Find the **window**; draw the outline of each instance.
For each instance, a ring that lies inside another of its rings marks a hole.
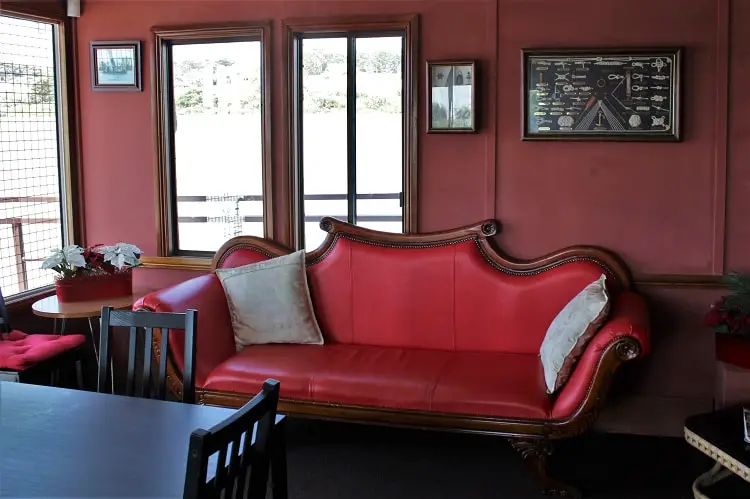
[[[160,136],[159,169],[159,225],[162,233],[160,256],[209,256],[231,237],[242,235],[271,236],[269,159],[270,132],[266,118],[268,112],[266,70],[268,64],[267,25],[240,28],[172,29],[155,29],[157,56],[157,129]]]
[[[290,26],[292,142],[292,158],[296,176],[293,197],[295,201],[294,220],[296,246],[315,250],[327,235],[318,227],[322,216],[331,216],[368,228],[390,232],[415,231],[416,186],[413,181],[416,175],[416,132],[411,128],[415,117],[413,81],[414,43],[416,19],[390,23],[366,24],[341,31],[332,27]]]
[[[63,107],[62,76],[60,64],[61,30],[58,24],[0,14],[0,287],[5,297],[24,295],[53,283],[54,273],[40,268],[42,262],[52,250],[63,246],[68,239],[66,184]]]

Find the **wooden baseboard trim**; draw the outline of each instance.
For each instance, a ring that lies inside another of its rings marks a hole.
[[[5,302],[7,310],[14,310],[24,308],[30,308],[33,303],[38,300],[55,294],[54,284],[49,286],[46,286],[17,295],[6,298]]]

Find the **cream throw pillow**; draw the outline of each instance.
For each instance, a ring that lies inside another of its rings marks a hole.
[[[548,393],[551,394],[558,390],[567,380],[571,374],[575,364],[584,351],[586,346],[600,328],[606,319],[610,306],[609,297],[606,288],[606,277],[603,273],[600,278],[587,286],[570,301],[559,313],[551,323],[547,331],[541,347],[540,354]]]
[[[234,268],[216,269],[216,274],[220,280],[226,294],[238,351],[249,345],[273,343],[323,344],[323,337],[314,314],[306,277],[304,251],[300,250],[294,253],[265,261]]]

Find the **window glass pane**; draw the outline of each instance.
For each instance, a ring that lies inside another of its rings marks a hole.
[[[172,46],[172,65],[174,106],[174,154],[177,203],[177,248],[182,251],[216,251],[227,239],[239,235],[263,236],[262,204],[263,188],[263,151],[261,107],[261,59],[262,49],[260,41],[240,41],[236,42],[177,44]]]
[[[363,195],[358,195],[357,208],[357,225],[370,229],[387,232],[403,232],[402,213],[402,209],[397,195],[389,194],[383,195],[375,195],[376,199],[363,199]]]
[[[305,219],[305,248],[314,249],[326,236],[315,220],[327,215],[339,215],[346,221],[347,211],[346,197],[347,191],[347,38],[317,38],[302,40],[303,73],[301,79],[303,103],[302,110],[302,142],[304,211]],[[342,200],[335,205],[336,213],[325,211],[326,207],[313,199],[315,195],[338,195]]]
[[[57,28],[52,24],[9,17],[0,15],[0,288],[6,297],[17,293],[51,284],[54,278],[54,272],[40,269],[41,263],[53,250],[63,245],[63,232],[62,197],[60,187],[61,165],[59,146],[56,52]]]
[[[320,219],[325,216],[331,216],[343,220],[347,220],[347,214],[348,206],[345,194],[338,194],[334,195],[308,195],[305,201],[305,215],[306,219],[305,226],[305,247],[310,250],[317,248],[324,240],[327,234],[319,226]]]
[[[402,232],[403,228],[399,203],[399,194],[402,190],[403,160],[403,99],[402,50],[403,36],[356,38],[356,66],[357,70],[356,89],[357,104],[356,117],[356,177],[357,199],[357,224],[365,227],[392,232]],[[375,194],[382,196],[367,196]]]

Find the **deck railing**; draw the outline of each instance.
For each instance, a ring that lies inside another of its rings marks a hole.
[[[59,217],[15,217],[0,218],[0,226],[6,225],[11,225],[12,241],[13,264],[17,278],[18,293],[28,290],[28,277],[27,262],[38,261],[43,260],[38,258],[27,258],[25,254],[24,243],[24,233],[23,229],[24,225],[40,224],[45,223],[59,223]],[[7,197],[0,197],[0,205],[8,203],[59,203],[58,197],[42,196],[9,196]]]
[[[20,217],[0,218],[0,226],[10,225],[12,230],[13,263],[18,285],[18,291],[22,292],[28,290],[28,275],[27,262],[43,261],[43,258],[27,258],[24,246],[24,225],[59,223],[60,217],[35,217]],[[237,195],[235,196],[177,196],[177,202],[202,202],[206,203],[230,201],[236,203],[250,201],[262,201],[262,196],[256,195]],[[10,197],[0,197],[0,206],[9,203],[59,203],[59,199],[55,197],[35,196],[14,196]],[[401,215],[357,215],[357,222],[398,222],[402,220]],[[347,194],[309,194],[304,196],[304,201],[338,201],[347,200]],[[360,194],[356,195],[356,200],[401,200],[401,193],[381,193],[377,194]],[[199,216],[183,216],[178,218],[178,223],[206,223],[223,221],[221,217]],[[239,218],[243,222],[262,222],[262,216],[244,216]],[[305,216],[305,222],[318,222],[323,216]],[[346,214],[328,214],[325,215],[347,220]]]

